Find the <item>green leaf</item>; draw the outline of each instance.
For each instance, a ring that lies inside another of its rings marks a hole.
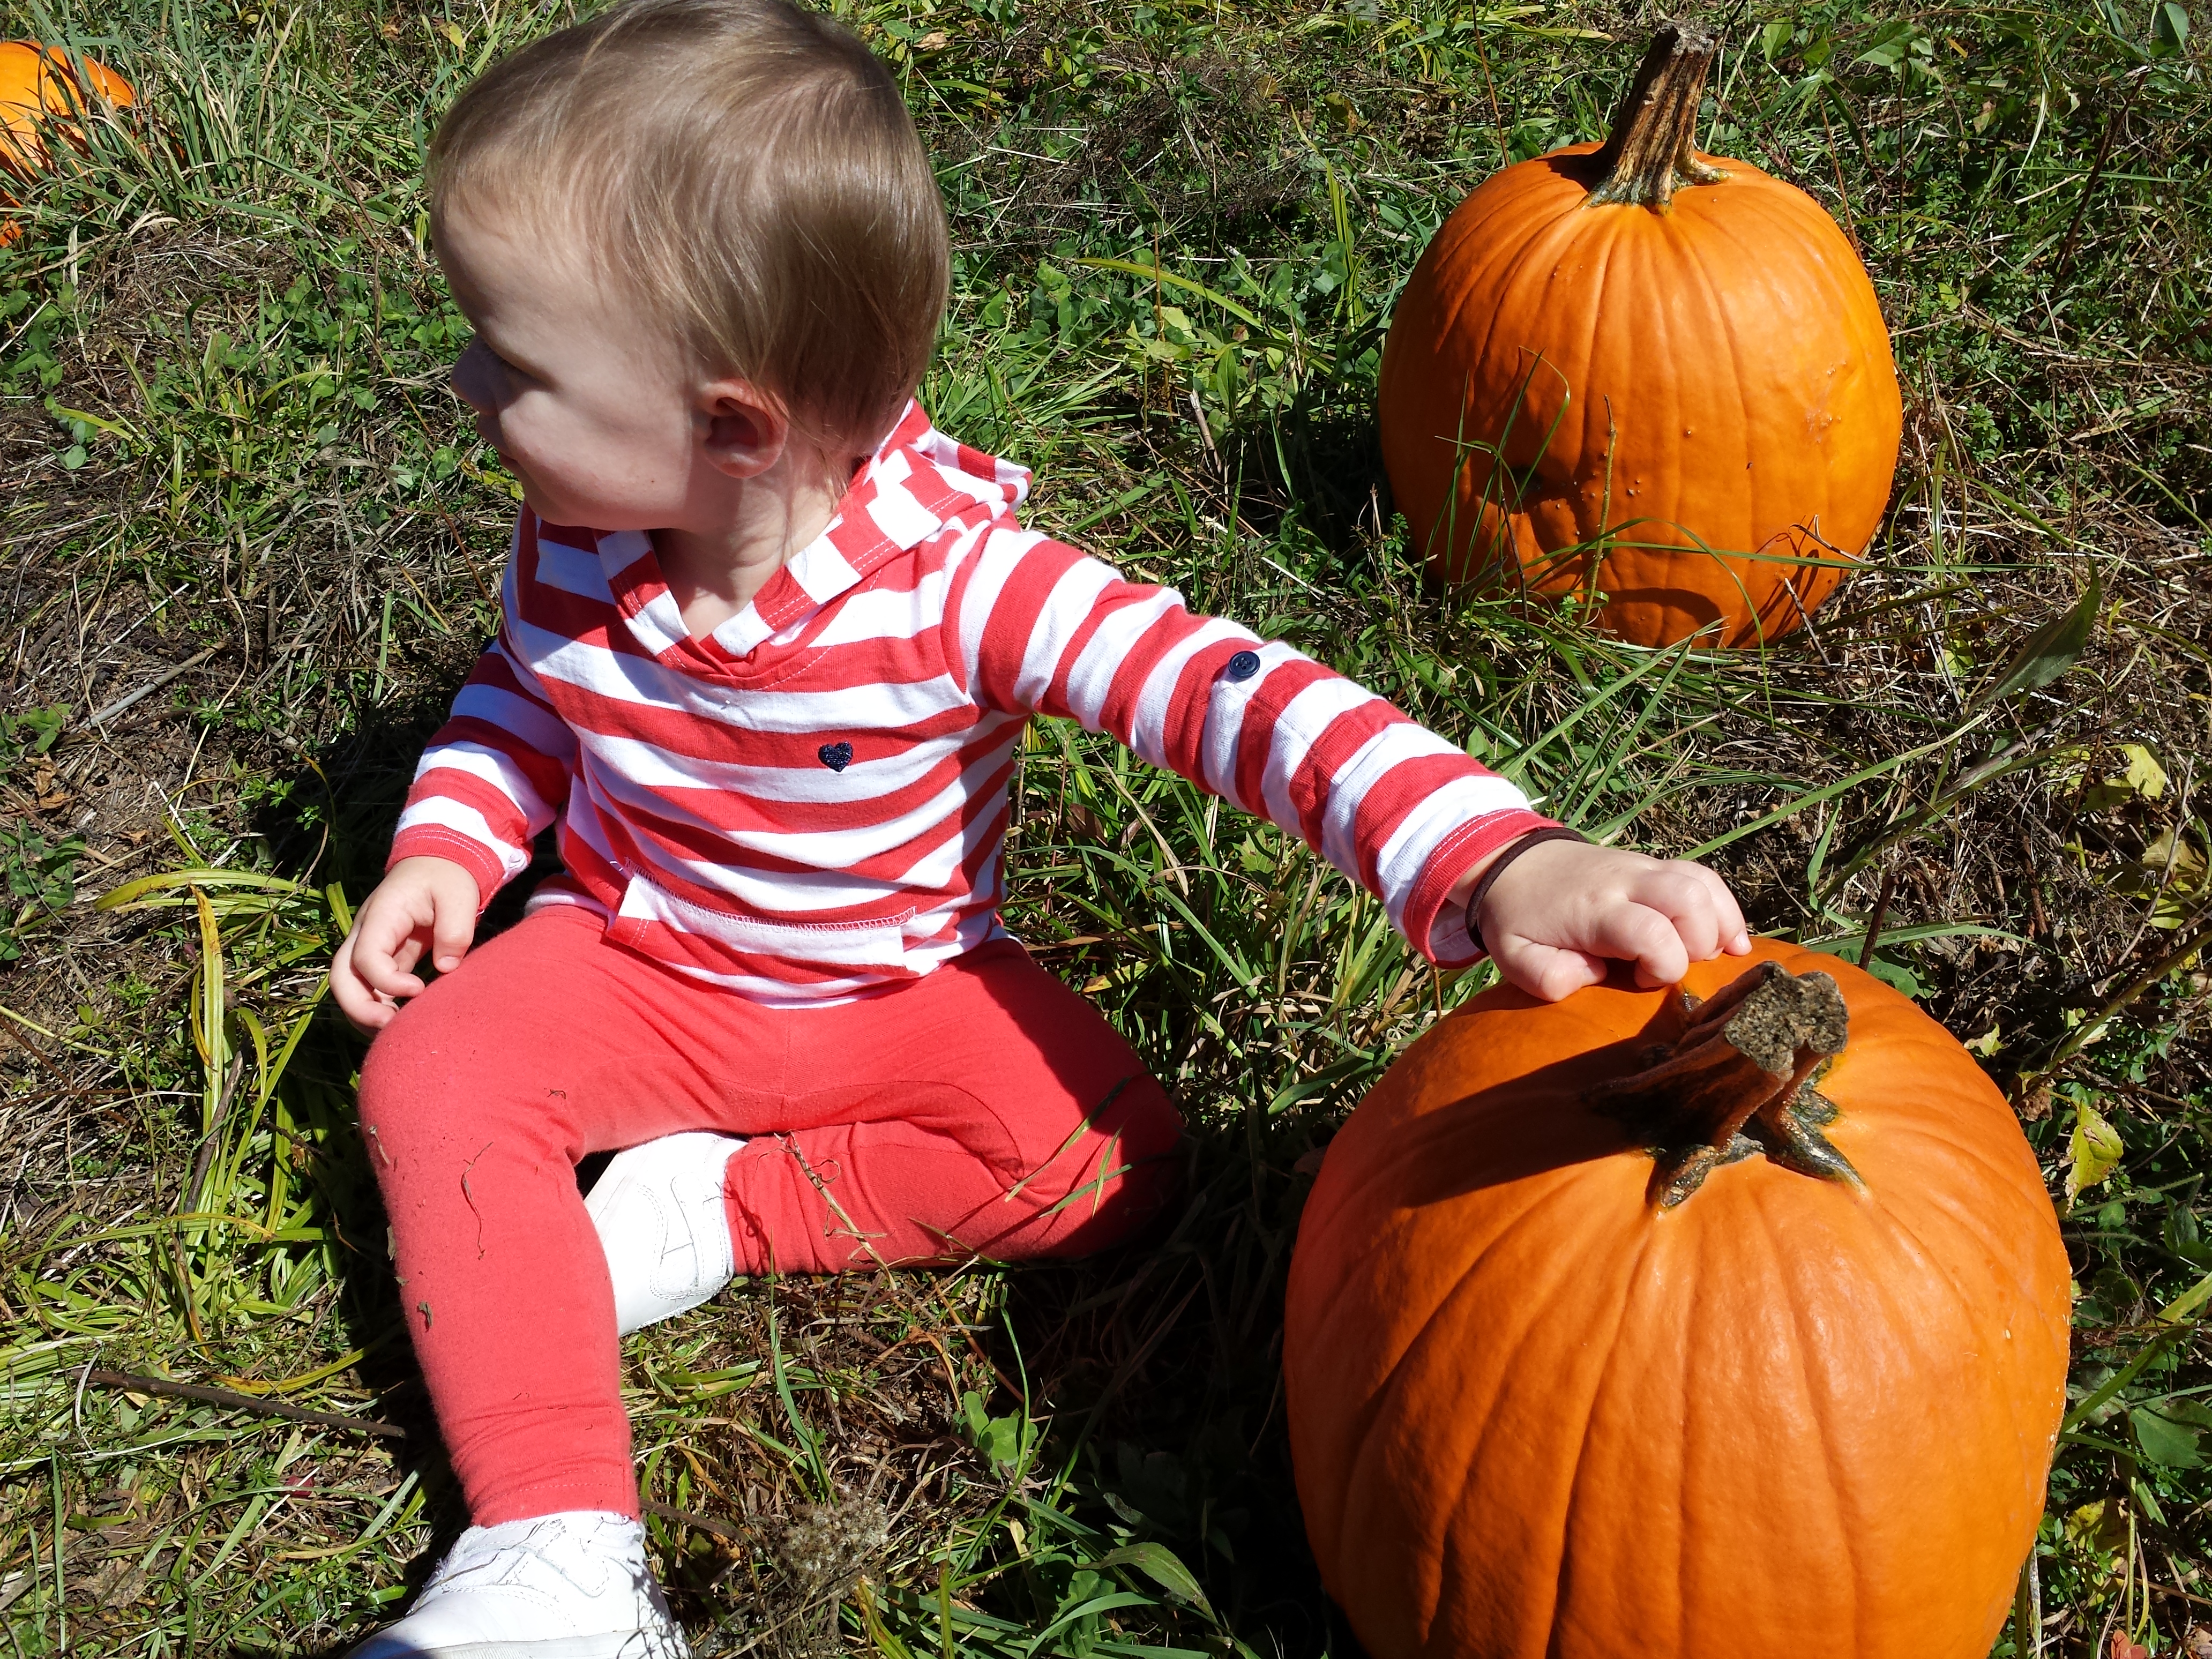
[[[1866,50],[1853,61],[1856,64],[1895,70],[1912,56],[1928,57],[1933,48],[1933,38],[1917,23],[1899,19],[1881,26],[1875,33]]]
[[[2094,572],[2087,586],[2075,605],[2064,614],[2033,631],[2017,650],[1999,680],[1981,701],[1994,702],[2047,684],[2071,669],[2087,648],[2101,603],[2101,581]]]
[[[2070,1143],[2070,1162],[2064,1190],[2070,1204],[2080,1193],[2103,1182],[2124,1156],[2124,1147],[2116,1130],[2093,1108],[2085,1103],[2076,1108],[2076,1120]]]
[[[1021,1437],[1019,1420],[1011,1416],[991,1419],[985,1432],[979,1439],[979,1447],[996,1465],[1011,1468],[1019,1461]]]
[[[1786,20],[1769,22],[1762,28],[1758,40],[1762,58],[1771,62],[1778,53],[1789,45],[1794,35],[1794,26]]]
[[[963,1395],[963,1407],[971,1443],[995,1463],[1011,1468],[1019,1459],[1022,1440],[1020,1419],[1017,1416],[988,1417],[981,1395],[972,1389]]]
[[[1121,1565],[1133,1567],[1172,1595],[1194,1605],[1211,1619],[1214,1614],[1197,1579],[1174,1553],[1158,1542],[1146,1541],[1118,1549],[1091,1565],[1096,1570]]]
[[[2185,48],[2190,28],[2188,15],[2183,7],[2171,0],[2166,0],[2154,9],[2152,23],[2153,56],[2165,57],[2178,53]]]
[[[2208,1246],[2194,1211],[2185,1205],[2175,1205],[2170,1211],[2161,1231],[2167,1249],[2179,1259],[2200,1269],[2212,1267],[2212,1246]]]
[[[44,755],[51,750],[66,722],[70,711],[70,705],[61,704],[48,708],[33,708],[25,710],[18,719],[36,735],[29,745],[29,752],[33,755]]]
[[[1878,956],[1862,965],[1870,975],[1909,998],[1918,999],[1925,995],[1925,988],[1910,967]]]
[[[2137,1408],[2130,1412],[2130,1422],[2137,1444],[2148,1462],[2170,1468],[2188,1468],[2200,1467],[2205,1460],[2200,1444],[2204,1430],[2202,1425],[2180,1420],[2167,1413],[2171,1408]]]

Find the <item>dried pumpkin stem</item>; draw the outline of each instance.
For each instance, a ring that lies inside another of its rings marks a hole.
[[[1836,1115],[1834,1107],[1808,1085],[1815,1072],[1845,1046],[1849,1015],[1834,979],[1822,973],[1794,975],[1771,961],[1752,969],[1692,1011],[1680,1039],[1647,1053],[1638,1073],[1596,1086],[1586,1097],[1595,1108],[1626,1120],[1653,1138],[1656,1162],[1648,1197],[1662,1208],[1671,1208],[1693,1194],[1715,1166],[1759,1152],[1798,1172],[1860,1185],[1857,1174],[1820,1131]]]
[[[1694,148],[1698,106],[1707,71],[1718,50],[1718,39],[1707,30],[1677,21],[1661,27],[1615,118],[1608,140],[1592,159],[1605,175],[1583,204],[1640,205],[1664,213],[1676,190],[1685,185],[1718,183],[1727,173],[1697,157]]]

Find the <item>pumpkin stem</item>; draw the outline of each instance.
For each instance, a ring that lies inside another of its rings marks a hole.
[[[1685,184],[1712,184],[1728,174],[1698,158],[1694,149],[1698,105],[1707,70],[1720,46],[1717,36],[1701,27],[1676,20],[1661,27],[1619,111],[1607,143],[1591,159],[1605,175],[1583,204],[1640,205],[1664,213],[1675,191]]]
[[[1647,1197],[1661,1208],[1672,1208],[1695,1193],[1713,1168],[1761,1152],[1787,1169],[1863,1188],[1856,1170],[1820,1131],[1837,1115],[1835,1107],[1808,1085],[1814,1073],[1845,1047],[1849,1014],[1835,980],[1822,972],[1796,975],[1770,961],[1750,970],[1703,1003],[1690,1006],[1686,1027],[1678,1041],[1645,1051],[1638,1073],[1597,1085],[1584,1097],[1595,1108],[1627,1121],[1654,1138],[1656,1163]]]

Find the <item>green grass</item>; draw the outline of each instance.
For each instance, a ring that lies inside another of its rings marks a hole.
[[[1425,591],[1376,458],[1373,380],[1394,295],[1443,214],[1499,162],[1598,134],[1649,26],[1613,8],[915,3],[838,8],[899,66],[955,214],[954,307],[924,398],[945,428],[1038,469],[1030,520],[1358,674],[1597,836],[1713,859],[1761,926],[1857,957],[1880,912],[1875,972],[1921,996],[2012,1092],[2060,1203],[2077,1275],[2075,1396],[2024,1614],[1997,1651],[2106,1655],[2116,1630],[2163,1654],[2212,1613],[2212,1364],[2202,1290],[2212,1264],[2205,755],[2212,752],[2212,110],[2202,47],[2147,7],[1752,8],[1729,21],[1707,141],[1811,190],[1861,244],[1892,319],[1907,399],[1906,448],[1876,554],[1802,639],[1764,657],[1625,650],[1566,617]],[[375,874],[406,773],[485,631],[514,496],[443,388],[463,329],[421,247],[420,143],[440,107],[489,57],[568,15],[552,6],[384,11],[363,0],[264,11],[252,0],[101,0],[73,15],[10,7],[8,32],[76,38],[139,84],[149,111],[32,189],[0,269],[0,1617],[11,1653],[320,1653],[395,1608],[462,1517],[411,1368],[351,1107],[359,1046],[319,1000],[320,964]],[[1071,1267],[748,1286],[634,1343],[626,1381],[662,1564],[702,1650],[960,1655],[1353,1652],[1312,1578],[1289,1481],[1278,1371],[1281,1284],[1315,1152],[1401,1045],[1480,983],[1438,979],[1306,850],[1076,731],[1041,727],[1024,760],[1012,925],[1105,1008],[1184,1103],[1194,1132],[1188,1204],[1153,1244]],[[404,1430],[401,1439],[93,1382],[92,1369],[193,1383]]]

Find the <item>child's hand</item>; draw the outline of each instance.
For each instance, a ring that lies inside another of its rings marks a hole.
[[[1638,984],[1649,988],[1677,983],[1691,964],[1721,954],[1747,955],[1751,945],[1742,915],[1727,885],[1711,869],[1687,860],[1662,861],[1648,855],[1562,839],[1531,847],[1503,871],[1484,896],[1475,923],[1505,980],[1528,994],[1554,1002],[1607,976],[1608,959],[1634,962]]]
[[[356,914],[352,929],[336,953],[329,973],[332,993],[342,1011],[358,1030],[374,1033],[393,1018],[399,1000],[420,994],[426,986],[411,969],[428,951],[440,972],[456,968],[472,940],[479,900],[477,880],[461,864],[435,856],[405,858],[394,866]]]

